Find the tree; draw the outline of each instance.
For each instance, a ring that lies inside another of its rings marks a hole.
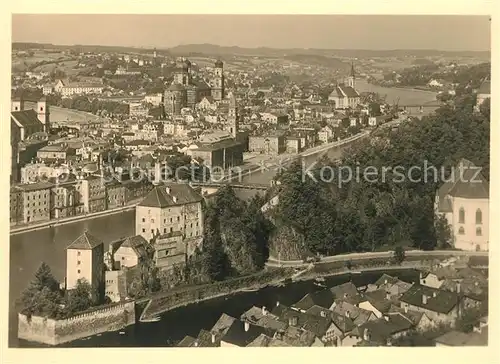
[[[405,251],[403,247],[401,246],[397,246],[394,251],[393,254],[393,262],[396,264],[401,264],[405,259]]]
[[[75,288],[67,292],[66,304],[66,308],[69,316],[74,314],[88,309],[98,302],[94,302],[92,293],[92,288],[86,279],[78,279]]]
[[[480,109],[480,113],[487,119],[489,120],[490,118],[490,106],[491,100],[490,98],[486,98],[481,104],[479,108]]]
[[[35,274],[35,276],[26,289],[22,292],[20,300],[21,307],[21,312],[30,316],[32,315],[54,317],[58,316],[60,312],[59,304],[62,302],[62,295],[57,281],[52,274],[50,268],[46,263],[42,262]]]
[[[453,246],[452,236],[452,232],[449,224],[447,219],[441,214],[436,220],[435,229],[436,233],[437,245],[439,249],[445,249],[449,248]]]

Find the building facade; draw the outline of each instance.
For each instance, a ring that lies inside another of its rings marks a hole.
[[[187,184],[167,184],[155,186],[136,208],[136,233],[144,237],[148,242],[152,241],[155,237],[165,234],[176,232],[180,232],[186,238],[199,237],[203,235],[202,196]]]
[[[453,243],[455,248],[472,251],[487,251],[489,248],[489,183],[480,172],[480,169],[468,160],[462,159],[454,170],[448,182],[444,183],[436,193],[435,204],[435,208],[437,217],[444,216],[451,229]]]
[[[76,288],[78,280],[83,279],[89,283],[92,289],[92,295],[97,301],[102,302],[105,291],[105,281],[104,246],[103,242],[98,239],[87,232],[85,232],[69,245],[66,250],[67,255],[66,262],[66,289],[69,290]]]

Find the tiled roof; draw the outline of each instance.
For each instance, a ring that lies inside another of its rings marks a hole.
[[[459,302],[459,298],[457,294],[452,292],[432,288],[425,286],[418,286],[414,285],[400,297],[400,301],[415,306],[427,309],[436,312],[446,314],[450,312],[453,308],[457,306]],[[425,305],[423,302],[423,296],[425,295],[427,299]],[[434,293],[436,296],[432,297]]]
[[[452,174],[454,180],[445,182],[439,189],[437,194],[439,199],[438,209],[442,212],[450,212],[451,208],[450,201],[447,201],[446,196],[457,197],[471,199],[489,199],[489,184],[481,173],[476,173],[480,170],[473,163],[463,158]],[[463,167],[462,172],[459,171]]]
[[[365,329],[368,329],[370,334],[370,339],[377,342],[384,342],[388,339],[393,335],[397,333],[411,329],[412,323],[408,320],[400,315],[389,315],[389,316],[380,318],[376,320],[369,321],[363,325],[360,326],[360,332],[364,332]]]
[[[484,80],[486,81],[483,81],[477,93],[480,94],[485,94],[490,95],[491,93],[491,85],[489,80]]]
[[[194,344],[196,340],[195,338],[188,335],[189,336],[185,336],[177,345],[179,347],[192,347]]]
[[[351,282],[346,282],[346,283],[330,288],[330,290],[333,294],[335,299],[342,299],[359,295],[359,294],[355,285]]]
[[[300,301],[293,305],[295,307],[302,310],[306,310],[310,308],[315,305],[329,308],[333,304],[335,297],[331,290],[327,289],[315,292],[306,294]]]
[[[203,200],[203,197],[187,184],[166,184],[154,187],[138,206],[161,208],[199,202]],[[167,188],[169,188],[170,192],[167,192]],[[174,203],[174,196],[176,200]]]
[[[22,190],[27,192],[29,191],[33,191],[47,189],[53,187],[53,184],[49,182],[39,182],[35,183],[18,185],[18,187]]]
[[[81,235],[68,246],[67,249],[78,249],[80,250],[93,249],[98,246],[103,244],[103,242],[92,235],[86,231]]]
[[[35,126],[39,127],[43,125],[39,119],[35,110],[30,109],[30,110],[15,111],[11,112],[11,118],[13,118],[19,122],[23,127],[30,127]]]
[[[221,338],[220,340],[234,345],[242,347],[246,347],[250,343],[262,334],[266,334],[268,331],[261,327],[249,325],[248,331],[245,331],[245,322],[235,321],[231,326]]]
[[[260,334],[257,338],[248,344],[247,347],[267,347],[270,342],[271,342],[272,338],[264,334]]]
[[[488,345],[488,332],[487,327],[484,327],[480,333],[472,332],[474,333],[465,333],[458,331],[451,331],[446,333],[435,339],[436,342],[442,344],[449,346],[484,346]]]
[[[234,322],[237,321],[235,318],[223,313],[219,319],[213,327],[212,326],[211,332],[219,336],[223,336],[229,329]]]

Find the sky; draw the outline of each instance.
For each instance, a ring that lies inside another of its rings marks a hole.
[[[290,48],[357,49],[379,50],[384,49],[426,49],[468,51],[490,51],[490,22],[488,16],[394,15],[168,15],[86,14],[82,15],[52,14],[14,14],[12,18],[12,41],[17,42],[36,42],[63,45],[81,44],[168,48],[183,44],[198,44],[207,43],[224,46]]]

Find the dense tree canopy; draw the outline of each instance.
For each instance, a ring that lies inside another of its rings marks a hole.
[[[454,104],[441,106],[433,115],[402,124],[396,131],[388,130],[378,132],[368,139],[358,143],[345,153],[340,163],[324,160],[309,171],[312,177],[304,176],[305,167],[298,163],[290,167],[280,178],[281,183],[280,200],[274,216],[279,232],[286,231],[290,245],[296,247],[302,245],[302,253],[313,252],[333,254],[357,251],[372,251],[410,245],[419,249],[431,249],[450,246],[450,230],[443,220],[435,221],[434,214],[435,193],[451,170],[464,157],[482,168],[483,175],[489,179],[489,124],[488,112],[478,113],[473,111],[475,96],[470,94],[456,99]],[[295,235],[294,241],[290,241],[291,235]],[[355,178],[357,169],[359,177]]]

